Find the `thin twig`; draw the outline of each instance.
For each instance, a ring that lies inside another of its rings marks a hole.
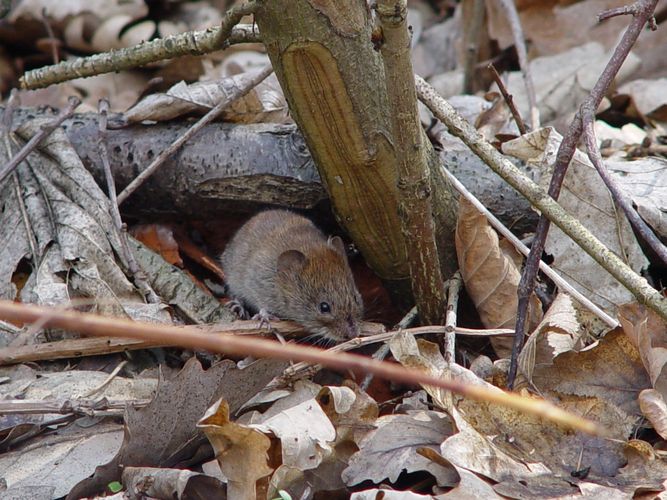
[[[520,69],[526,90],[526,94],[529,107],[530,121],[532,130],[539,128],[539,113],[534,86],[530,70],[524,36],[519,16],[515,5],[514,0],[499,0],[502,6],[510,25],[519,62]]]
[[[456,333],[457,315],[459,295],[462,284],[462,279],[460,271],[457,271],[448,281],[447,289],[448,293],[447,310],[445,326],[444,349],[444,359],[449,364],[455,362],[455,345]]]
[[[474,91],[474,77],[479,55],[479,47],[480,35],[484,23],[485,11],[485,0],[471,0],[472,4],[472,10],[468,22],[464,28],[465,32],[464,36],[465,40],[464,45],[464,72],[463,93],[471,95]]]
[[[451,133],[462,140],[477,156],[544,215],[553,221],[559,228],[634,295],[638,301],[655,311],[661,318],[667,320],[667,299],[659,292],[649,285],[646,279],[640,276],[578,221],[570,215],[543,189],[525,175],[511,162],[486,141],[473,126],[457,113],[455,109],[419,76],[415,75],[415,81],[420,98],[439,120],[443,122]]]
[[[363,337],[359,337],[334,346],[327,350],[334,352],[344,352],[380,342],[385,343],[391,339],[399,331],[415,336],[422,335],[446,335],[453,332],[445,326],[439,325],[433,325],[431,326],[425,326],[409,328],[402,328],[396,327],[391,331]],[[453,333],[457,335],[466,335],[478,337],[513,337],[514,331],[510,329],[471,329],[459,327],[455,327]],[[321,367],[314,367],[308,363],[298,363],[286,369],[283,376],[285,382],[291,383],[297,379],[306,377],[312,371],[318,371]],[[373,355],[373,359],[379,360],[383,360],[389,352],[389,346],[385,344]]]
[[[667,266],[667,249],[657,237],[645,221],[639,215],[632,205],[630,198],[611,176],[605,166],[598,147],[594,127],[595,116],[593,110],[589,108],[582,108],[582,118],[584,125],[583,136],[587,149],[587,155],[599,174],[616,203],[620,206],[631,224],[640,237],[645,241],[661,260]]]
[[[416,305],[404,316],[394,328],[394,330],[402,330],[407,328],[418,318],[418,311]],[[389,347],[387,343],[383,343],[372,356],[374,360],[383,361],[389,353]],[[362,390],[366,391],[374,378],[372,374],[367,374],[360,385]]]
[[[135,68],[149,63],[186,55],[203,55],[224,48],[225,44],[235,32],[233,27],[246,15],[252,14],[256,9],[257,4],[254,0],[250,0],[229,10],[224,17],[220,26],[201,31],[188,32],[142,43],[135,46],[68,61],[63,61],[56,65],[48,66],[26,72],[20,79],[21,89],[36,89],[74,79]],[[240,32],[240,43],[247,42],[249,37],[248,29],[244,28]]]
[[[518,299],[517,315],[511,361],[508,376],[508,388],[512,389],[517,372],[518,357],[525,341],[525,326],[529,299],[534,289],[539,263],[544,249],[550,221],[545,214],[541,213],[535,234],[535,238],[525,265],[518,288]],[[588,96],[582,104],[582,108],[597,109],[601,101],[640,34],[648,19],[652,17],[658,0],[639,0],[632,5],[636,8],[635,16],[627,28],[608,63]],[[558,199],[564,178],[583,129],[581,109],[574,118],[558,150],[548,193],[554,200]],[[667,306],[660,315],[667,319]]]
[[[509,241],[517,250],[525,256],[529,255],[530,249],[506,227],[452,174],[444,167],[442,167],[445,173],[456,190],[469,201],[485,216],[493,228]],[[619,326],[618,322],[606,313],[570,284],[555,271],[541,260],[539,262],[540,270],[546,274],[559,288],[569,294],[592,313],[603,321],[611,328]]]
[[[332,353],[313,347],[293,344],[281,345],[272,340],[225,335],[212,336],[188,327],[179,327],[131,321],[123,318],[98,316],[93,314],[50,310],[44,307],[15,303],[11,301],[0,301],[0,319],[11,321],[32,322],[45,315],[51,315],[47,326],[98,336],[114,336],[170,343],[186,348],[225,353],[234,356],[253,356],[259,358],[269,358],[289,361],[299,360],[321,365],[344,372],[373,373],[379,377],[404,383],[426,385],[442,388],[477,401],[503,406],[548,420],[570,428],[593,434],[602,435],[608,433],[599,424],[572,414],[546,401],[505,392],[495,388],[491,389],[457,380],[444,380],[419,370],[406,368],[396,363],[379,362],[364,356],[347,353]]]
[[[491,63],[486,67],[491,70],[494,80],[507,104],[516,123],[521,135],[526,134],[527,130],[518,110],[514,104],[513,97],[508,91],[500,75],[494,65]]]
[[[73,114],[74,110],[81,102],[77,97],[69,96],[67,106],[61,110],[58,116],[53,121],[46,124],[41,127],[39,132],[32,136],[31,138],[15,156],[0,169],[0,185],[8,175],[36,148],[39,143],[47,137],[58,127],[62,124],[62,122]]]
[[[95,401],[75,400],[54,401],[48,400],[28,400],[22,399],[4,400],[0,401],[0,414],[4,415],[51,414],[72,414],[92,417],[98,415],[100,411],[117,410],[122,414],[128,405],[137,408],[143,407],[150,403],[150,400],[126,400],[116,401],[104,399]]]
[[[132,280],[144,299],[149,303],[154,304],[159,304],[161,300],[148,281],[147,275],[141,268],[137,262],[128,242],[127,226],[122,221],[118,206],[115,183],[112,173],[106,144],[107,124],[109,106],[109,102],[105,99],[100,99],[99,106],[98,149],[107,186],[107,191],[110,202],[111,216],[120,241],[122,257]]]
[[[51,48],[53,64],[59,64],[59,57],[57,48],[56,43],[57,40],[48,19],[46,6],[41,11],[42,18],[41,19],[46,30],[49,38],[49,44]]]
[[[93,388],[89,391],[77,398],[77,399],[81,399],[88,398],[94,394],[102,390],[106,387],[115,379],[118,374],[128,362],[128,360],[122,360],[116,367],[102,383],[96,387]]]
[[[219,103],[208,112],[183,134],[179,137],[167,148],[160,153],[151,164],[128,185],[118,196],[118,205],[122,204],[126,199],[172,155],[187,141],[195,135],[200,130],[215,119],[234,101],[244,96],[258,84],[270,75],[274,70],[268,65],[247,82],[245,86],[238,88],[225,99]]]
[[[609,9],[599,13],[597,17],[599,22],[615,17],[623,15],[633,15],[633,16],[637,14],[637,9],[635,4],[630,5],[626,5],[621,7]]]

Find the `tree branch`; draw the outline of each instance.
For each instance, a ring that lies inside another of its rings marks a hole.
[[[413,72],[410,56],[410,38],[407,26],[407,0],[380,0],[377,4],[377,12],[384,39],[381,49],[385,70],[387,91],[398,170],[398,187],[399,193],[398,208],[407,254],[412,290],[423,323],[443,324],[446,308],[445,291],[435,241],[431,202],[431,186],[426,155],[423,143],[425,139],[418,114],[416,92],[411,76]]]
[[[450,104],[437,94],[438,93],[419,76],[415,76],[419,98],[426,104],[436,117],[446,125],[451,133],[461,139],[493,170],[522,195],[547,218],[552,221],[605,269],[635,295],[640,303],[645,304],[667,321],[667,300],[642,277],[636,273],[574,218],[567,213],[548,193],[519,171],[516,167],[481,136],[474,127],[458,114]]]
[[[512,388],[516,374],[518,357],[525,339],[525,322],[529,299],[534,289],[538,268],[538,263],[541,258],[550,224],[549,218],[543,212],[538,222],[535,238],[524,268],[518,289],[518,307],[512,356],[508,378],[508,387]],[[582,105],[582,109],[597,109],[604,96],[648,20],[652,15],[658,0],[638,0],[633,6],[635,16],[623,35],[612,56],[590,93]],[[582,111],[578,111],[558,150],[548,193],[554,200],[558,199],[563,181],[583,129]],[[667,305],[658,303],[646,304],[652,307],[657,306],[656,312],[667,319]],[[648,297],[637,290],[630,289],[640,301]],[[606,250],[615,260],[622,263],[613,253]],[[630,268],[623,263],[624,268],[632,272]],[[621,281],[627,288],[629,282]]]
[[[31,90],[74,79],[135,68],[149,63],[186,55],[202,55],[222,49],[228,44],[254,42],[258,39],[254,27],[242,26],[233,28],[244,16],[253,13],[256,7],[256,0],[251,0],[229,10],[223,19],[220,26],[201,31],[192,31],[142,43],[135,46],[111,51],[69,61],[63,61],[55,65],[47,66],[26,72],[20,79],[21,88]]]

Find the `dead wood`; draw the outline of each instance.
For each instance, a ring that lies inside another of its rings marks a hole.
[[[328,198],[301,134],[294,125],[263,124],[241,125],[215,123],[207,126],[173,158],[166,161],[159,174],[148,180],[135,196],[122,205],[122,214],[148,219],[179,216],[203,218],[218,217],[227,213],[248,213],[267,205],[312,209],[327,202]],[[528,202],[490,170],[476,155],[466,149],[442,151],[440,157],[450,171],[506,225],[519,235],[531,231],[537,219]],[[106,142],[115,183],[120,190],[149,165],[152,159],[191,125],[185,121],[150,125],[135,125],[122,129],[109,129],[106,133]],[[106,184],[97,145],[98,124],[96,114],[76,114],[62,125],[84,164],[93,174],[100,185]],[[14,126],[39,116],[54,116],[53,110],[20,108],[14,112]],[[518,164],[524,173],[534,178],[535,172],[524,165]]]

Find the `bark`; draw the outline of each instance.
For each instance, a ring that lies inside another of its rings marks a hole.
[[[339,222],[351,236],[371,267],[384,279],[406,284],[409,276],[405,244],[398,215],[397,162],[389,118],[391,112],[384,83],[385,79],[382,61],[373,46],[371,16],[365,2],[354,0],[271,0],[262,3],[255,15],[264,43],[290,107],[292,116],[301,129],[330,197]],[[437,227],[436,240],[444,276],[450,276],[456,267],[453,239],[456,216],[455,202],[448,182],[438,169],[431,168],[433,196],[433,212]],[[431,165],[437,162],[437,156],[428,142],[426,154]]]
[[[445,292],[434,235],[434,223],[432,215],[432,190],[429,175],[428,155],[434,152],[421,125],[418,111],[412,64],[410,58],[410,36],[407,24],[407,0],[377,0],[378,27],[383,31],[381,52],[385,71],[387,93],[391,111],[391,123],[398,168],[398,188],[399,192],[398,211],[407,252],[412,291],[422,321],[431,324],[444,324],[446,304]]]

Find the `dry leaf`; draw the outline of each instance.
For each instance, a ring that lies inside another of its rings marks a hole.
[[[13,24],[20,18],[42,20],[42,13],[45,9],[48,16],[52,21],[61,22],[69,17],[85,13],[93,13],[101,19],[123,14],[134,20],[148,15],[148,7],[143,0],[69,0],[65,2],[54,2],[50,0],[21,0],[9,14],[7,20]]]
[[[198,423],[197,427],[203,430],[214,448],[216,457],[223,473],[228,480],[228,497],[243,500],[253,500],[257,497],[255,485],[258,480],[270,474],[273,470],[268,463],[268,451],[271,445],[271,440],[261,432],[247,426],[234,423],[229,420],[229,406],[227,402],[221,399],[216,402],[206,413]]]
[[[653,387],[665,398],[667,398],[667,323],[651,310],[635,302],[622,305],[619,309],[619,318],[624,332],[638,351],[644,367],[648,373]]]
[[[591,42],[557,54],[544,57],[538,57],[530,61],[529,65],[534,85],[537,104],[542,124],[557,119],[565,121],[577,110],[581,103],[588,95],[608,61],[609,55],[598,42]],[[520,70],[507,74],[506,86],[513,99],[522,117],[530,117],[524,80]],[[640,66],[640,60],[631,53],[617,76],[617,81],[621,81],[632,75]],[[497,90],[494,84],[491,89]]]
[[[667,78],[658,78],[656,79],[637,79],[624,84],[616,91],[620,95],[627,95],[631,97],[636,108],[643,115],[658,121],[667,121],[667,97],[665,89],[667,85]]]
[[[638,400],[641,411],[651,423],[656,432],[663,438],[667,440],[667,405],[661,393],[654,389],[646,389],[640,392]]]
[[[177,499],[202,498],[224,498],[227,494],[227,489],[219,479],[187,470],[176,469],[140,467],[127,467],[123,470],[122,483],[131,499],[144,499],[148,497]]]
[[[528,380],[532,380],[533,369],[536,364],[550,364],[558,354],[573,350],[579,350],[583,345],[581,338],[584,331],[577,317],[577,311],[578,305],[570,295],[560,292],[556,297],[540,323],[528,338],[519,356],[519,367]]]
[[[161,256],[168,263],[179,267],[183,267],[183,262],[180,256],[178,245],[174,236],[172,228],[163,224],[144,224],[132,227],[130,233],[139,241]]]
[[[471,204],[462,198],[459,203],[459,212],[456,233],[456,247],[460,270],[468,293],[474,302],[485,328],[514,328],[518,301],[517,296],[517,289],[520,279],[520,272],[514,265],[513,260],[505,255],[500,248],[497,234],[488,223],[487,219]],[[529,309],[529,321],[527,330],[531,331],[541,318],[541,310],[537,298],[533,295]],[[512,339],[502,339],[492,338],[491,342],[499,357],[507,357],[511,349]]]
[[[256,75],[256,71],[250,71],[223,79],[213,82],[198,82],[188,85],[184,82],[180,82],[173,86],[164,94],[148,95],[124,114],[127,123],[137,123],[145,120],[164,121],[192,113],[202,114],[224,101],[230,102],[222,114],[222,118],[228,121],[243,123],[265,122],[270,118],[275,121],[284,122],[287,106],[283,95],[277,86],[262,82],[242,98],[231,101],[230,97],[237,93],[239,89],[246,86]]]
[[[26,487],[37,484],[54,489],[50,498],[60,498],[67,494],[79,481],[84,480],[94,472],[97,465],[112,458],[119,448],[123,438],[123,428],[120,424],[99,423],[93,427],[85,428],[76,426],[76,432],[59,432],[44,437],[27,448],[23,448],[0,455],[0,468],[4,480],[9,488]],[[5,490],[0,496],[11,498]],[[29,496],[17,498],[35,498]]]
[[[266,433],[273,433],[281,442],[282,464],[290,467],[294,467],[302,471],[315,468],[328,456],[332,453],[331,443],[336,439],[336,432],[331,422],[315,399],[315,395],[320,391],[318,385],[300,382],[293,393],[273,404],[271,408],[262,414],[245,415],[239,422],[243,422],[252,427]]]
[[[377,484],[387,479],[394,484],[402,472],[426,471],[433,475],[440,486],[455,485],[458,479],[454,469],[446,469],[442,465],[436,464],[416,453],[417,448],[428,447],[437,450],[441,442],[454,431],[446,414],[433,411],[410,411],[403,415],[389,415],[378,418],[375,423],[376,428],[365,437],[359,445],[359,451],[352,456],[349,466],[343,471],[343,479],[347,485],[354,485],[369,480]]]
[[[593,38],[604,45],[608,49],[617,43],[618,35],[628,23],[622,16],[600,23],[596,21],[597,14],[606,9],[625,5],[624,0],[589,0],[585,2],[555,1],[525,1],[516,2],[523,32],[526,40],[530,40],[533,51],[539,55],[557,54],[573,47],[581,46]],[[497,40],[502,50],[514,44],[514,39],[505,13],[500,2],[486,1],[490,37]]]
[[[488,439],[477,431],[457,409],[452,414],[458,431],[442,443],[440,451],[442,456],[457,466],[473,471],[498,482],[508,478],[525,478],[545,473],[549,471],[541,464],[528,464],[518,461],[498,448]]]
[[[171,466],[190,457],[204,440],[195,425],[207,409],[217,400],[222,397],[229,402],[229,406],[234,412],[252,395],[264,386],[284,368],[284,363],[268,360],[255,362],[243,370],[237,369],[232,361],[219,363],[204,371],[197,359],[192,357],[174,379],[161,381],[156,395],[149,405],[140,409],[128,408],[125,416],[126,430],[123,445],[112,461],[98,467],[92,477],[82,481],[70,491],[68,498],[79,498],[104,489],[110,481],[120,480],[122,466]]]
[[[609,160],[605,162],[608,169],[614,176],[615,180],[626,192],[630,196],[640,215],[653,229],[659,237],[667,240],[667,162],[664,158],[652,157],[647,157],[631,161]]]
[[[552,365],[535,366],[533,381],[538,388],[543,391],[553,390],[563,394],[570,394],[582,396],[594,396],[613,404],[628,415],[638,417],[640,413],[636,400],[639,392],[650,386],[650,381],[642,364],[639,352],[618,328],[609,333],[601,340],[579,352],[565,352],[556,357]]]
[[[111,218],[109,201],[81,162],[62,129],[57,129],[45,140],[40,148],[29,155],[30,168],[24,163],[16,169],[17,179],[22,187],[21,194],[32,234],[27,234],[22,218],[12,179],[6,179],[0,189],[0,198],[6,200],[7,209],[0,213],[0,238],[9,243],[5,251],[7,257],[0,262],[0,296],[12,299],[16,297],[16,291],[10,279],[18,264],[27,254],[30,240],[35,241],[37,255],[32,256],[35,267],[20,293],[23,302],[50,305],[68,304],[72,296],[93,299],[93,306],[99,313],[113,315],[152,314],[154,322],[170,320],[168,313],[152,305],[147,306],[125,275],[124,271],[116,261],[114,256],[123,254],[118,233]],[[17,132],[26,141],[36,133],[44,122],[36,120],[24,123]],[[0,146],[0,158],[7,157],[3,142]]]
[[[641,271],[648,263],[625,216],[617,210],[606,187],[585,155],[581,151],[576,151],[564,181],[559,203],[593,233],[608,248],[619,256],[636,272]],[[614,311],[617,306],[633,299],[632,294],[557,227],[552,227],[548,234],[545,250],[556,258],[552,267],[584,295],[607,311]],[[504,153],[517,157],[542,170],[541,183],[547,183],[555,160],[556,152],[562,140],[561,136],[552,128],[544,128],[503,144],[502,149]]]

